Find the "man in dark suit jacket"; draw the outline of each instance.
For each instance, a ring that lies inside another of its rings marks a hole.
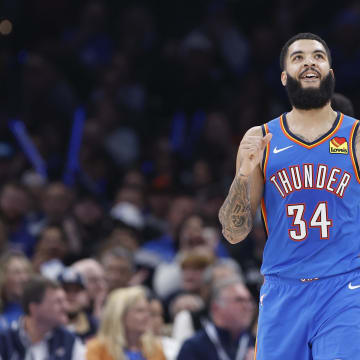
[[[240,278],[230,278],[219,282],[214,285],[210,306],[211,320],[204,320],[202,329],[184,343],[176,360],[247,360],[253,357],[254,349],[254,338],[250,332],[250,328],[254,315],[255,306],[253,300],[249,291]]]
[[[36,360],[40,359],[57,360],[85,360],[85,352],[84,347],[79,339],[73,334],[63,327],[68,320],[66,312],[66,297],[64,291],[58,283],[41,276],[35,276],[25,286],[22,298],[23,307],[25,315],[17,325],[0,332],[0,360]]]

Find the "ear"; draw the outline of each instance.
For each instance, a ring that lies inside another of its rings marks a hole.
[[[335,77],[334,74],[334,72],[332,68],[330,68],[329,72],[332,74],[333,78]]]
[[[281,76],[281,82],[283,86],[286,86],[287,82],[287,75],[286,71],[282,71]]]

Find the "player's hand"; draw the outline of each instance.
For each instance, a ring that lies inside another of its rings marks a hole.
[[[241,155],[240,162],[240,166],[239,170],[238,175],[241,174],[243,176],[249,176],[256,167],[260,162],[262,160],[263,152],[266,146],[270,141],[272,137],[272,133],[269,133],[264,136],[258,136],[249,134],[245,134],[245,135],[240,144],[239,150]]]

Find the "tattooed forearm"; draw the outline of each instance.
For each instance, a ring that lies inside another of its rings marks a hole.
[[[252,220],[249,191],[249,185],[247,177],[236,176],[230,188],[229,193],[222,206],[219,212],[219,219],[223,229],[223,234],[229,242],[234,243],[241,241],[248,235],[252,227]]]

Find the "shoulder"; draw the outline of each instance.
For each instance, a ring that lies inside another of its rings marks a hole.
[[[214,358],[213,355],[216,351],[213,347],[211,342],[203,330],[201,330],[194,335],[194,336],[190,338],[185,341],[180,349],[179,354],[177,360],[201,360],[205,359],[210,360]]]
[[[98,338],[94,338],[90,340],[86,343],[86,349],[89,351],[105,350],[106,349],[105,344],[98,340]]]
[[[338,117],[341,117],[342,115],[342,121],[344,122],[348,122],[352,123],[356,121],[357,121],[359,120],[353,117],[342,113],[338,113]]]
[[[183,347],[190,349],[194,349],[197,348],[202,349],[205,345],[205,347],[212,343],[211,342],[206,334],[204,330],[200,330],[193,336],[185,341],[183,345]]]
[[[102,342],[97,338],[93,338],[86,343],[86,347],[85,352],[86,356],[86,360],[113,360],[113,358],[108,351],[105,344]]]
[[[245,136],[261,136],[263,135],[262,126],[256,126],[251,128],[246,131]]]
[[[147,359],[152,360],[166,360],[163,347],[160,341],[158,343],[157,341],[154,345],[153,353],[151,355],[147,356]]]

